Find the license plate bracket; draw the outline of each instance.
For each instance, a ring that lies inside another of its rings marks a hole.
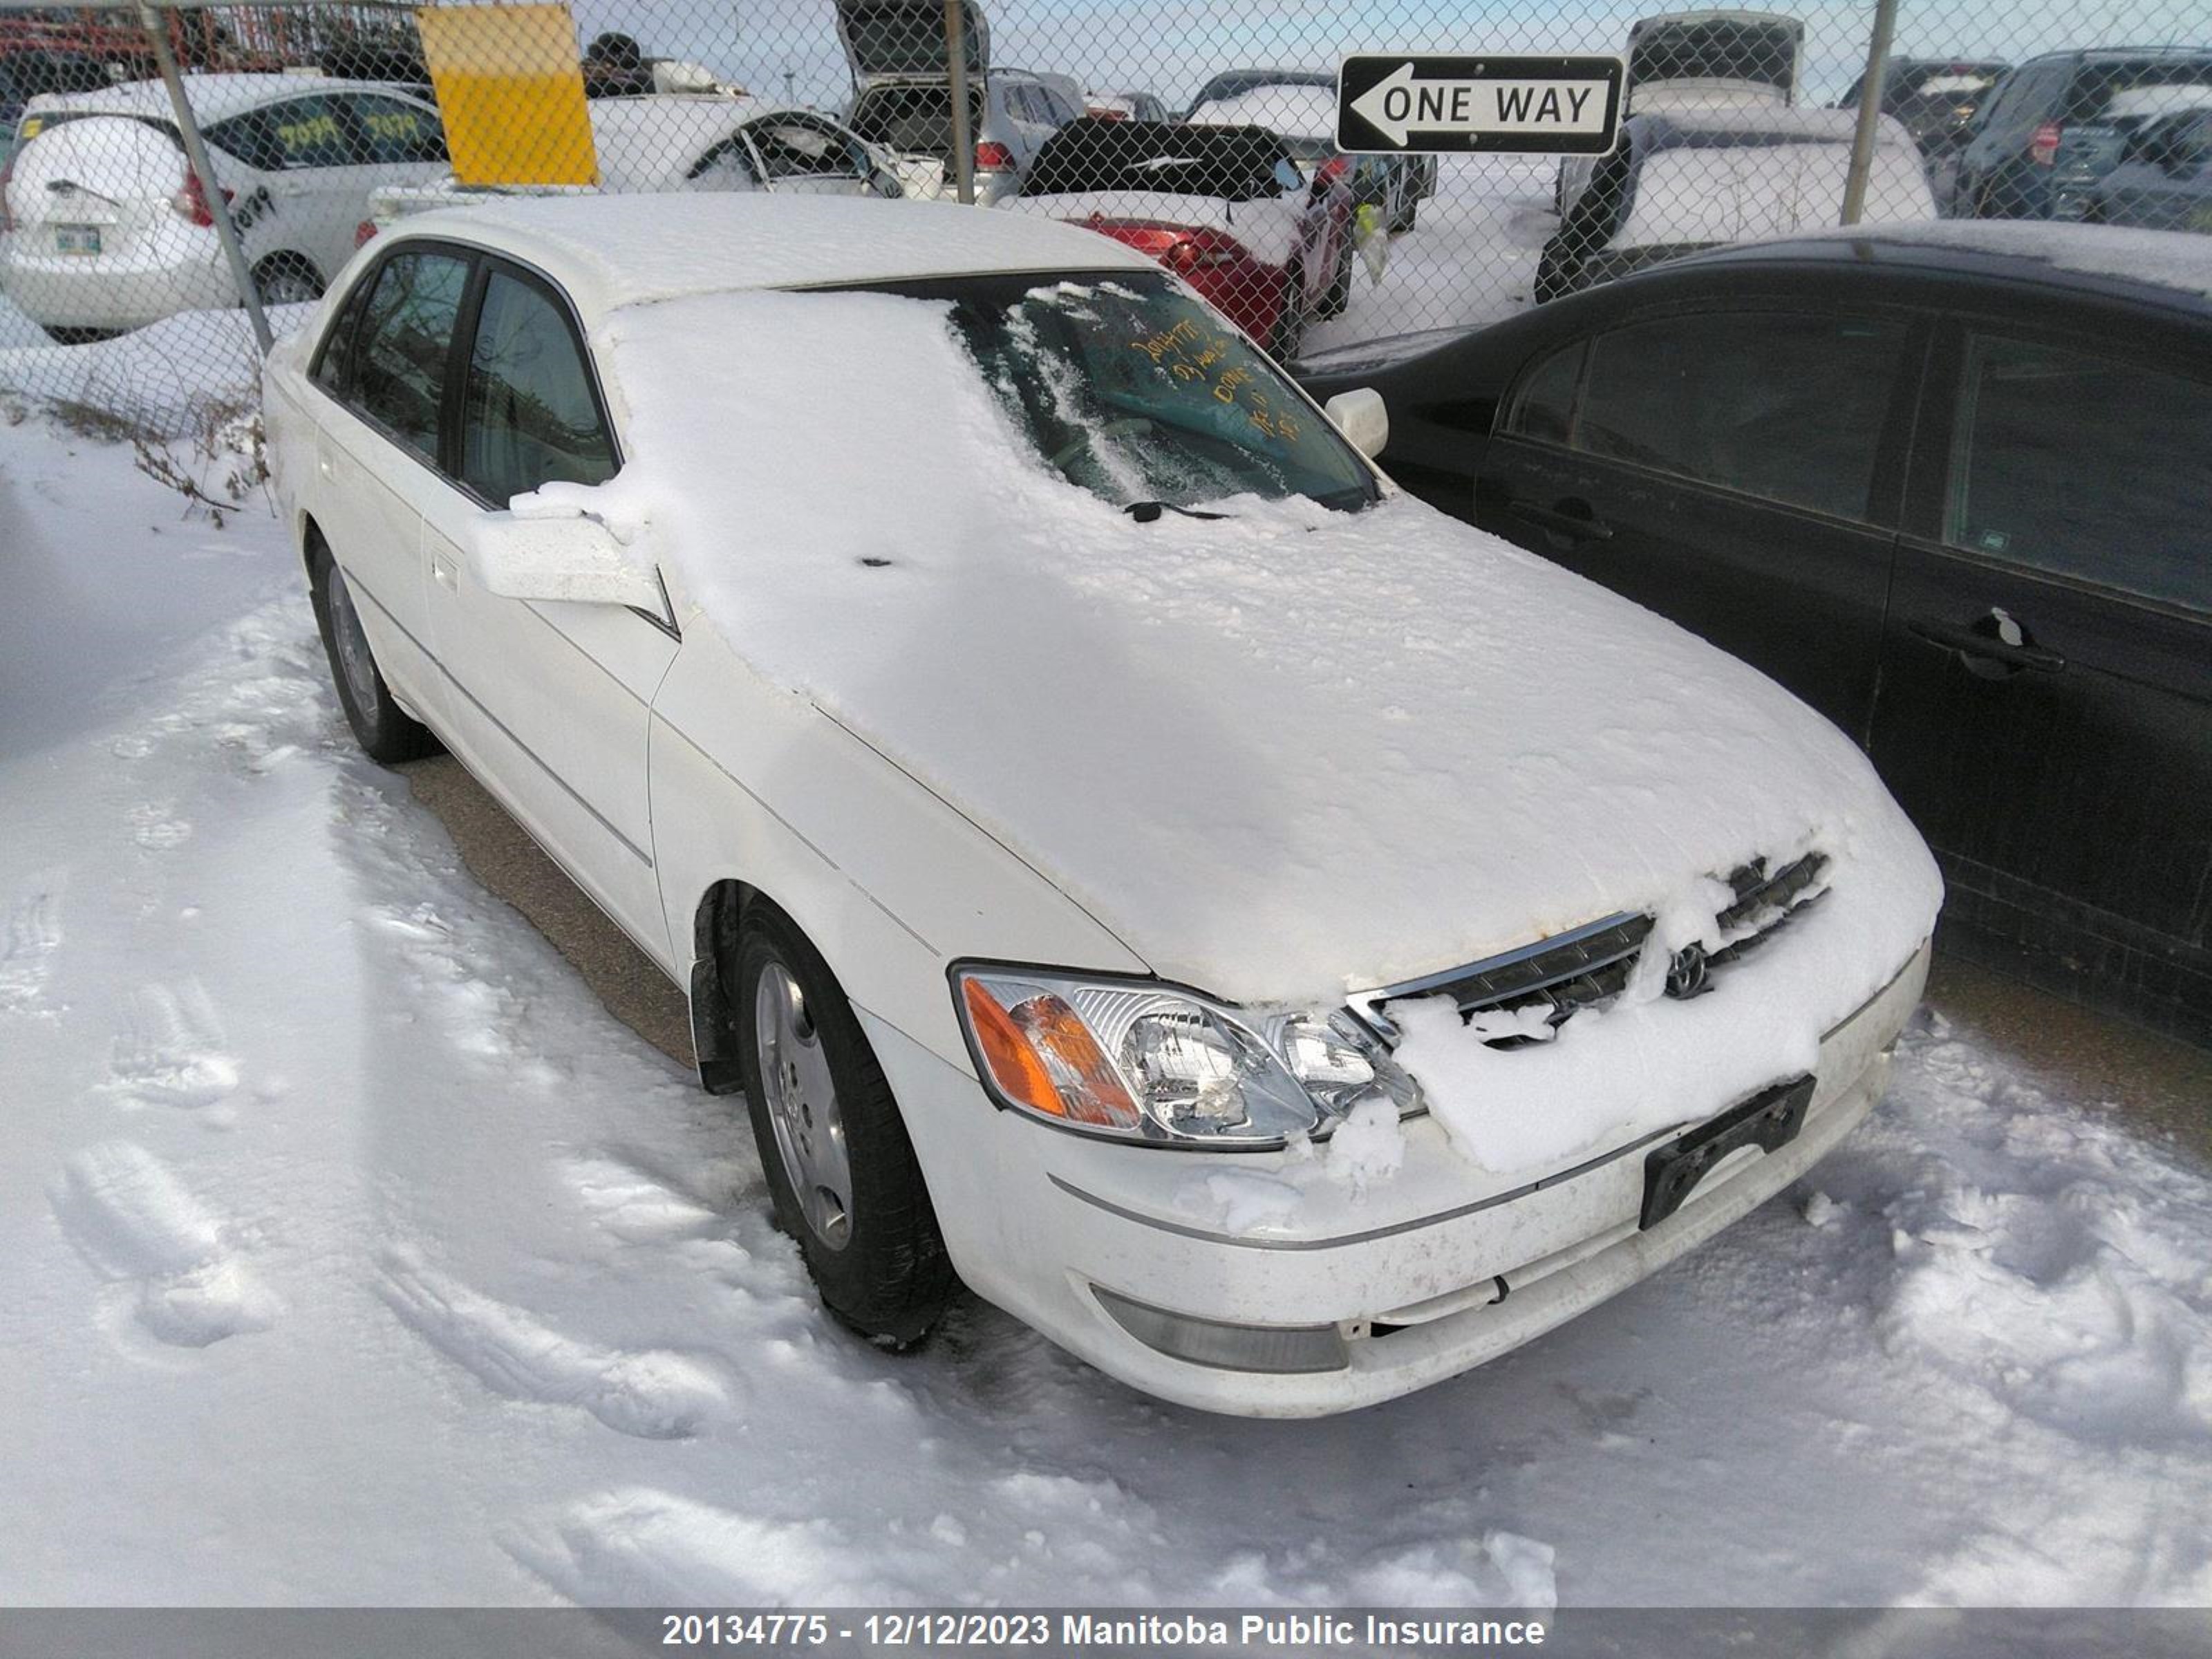
[[[1710,1170],[1729,1154],[1743,1146],[1755,1145],[1770,1153],[1791,1142],[1802,1129],[1814,1092],[1816,1078],[1809,1074],[1774,1084],[1647,1155],[1640,1228],[1648,1230],[1673,1214]]]
[[[64,226],[54,227],[54,237],[57,252],[64,254],[97,256],[102,252],[101,231],[98,226]]]

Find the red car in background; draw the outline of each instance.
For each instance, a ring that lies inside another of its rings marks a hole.
[[[1197,126],[1089,117],[1066,125],[1042,146],[1009,209],[1042,212],[1091,228],[1145,252],[1182,276],[1206,300],[1280,359],[1293,355],[1310,320],[1340,315],[1349,301],[1353,263],[1353,198],[1342,160],[1324,162],[1310,177],[1299,167],[1281,137],[1257,127]]]

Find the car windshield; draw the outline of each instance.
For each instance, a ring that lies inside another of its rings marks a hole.
[[[1011,419],[1042,459],[1073,483],[1121,507],[1155,503],[1182,508],[1245,494],[1272,500],[1304,495],[1336,510],[1358,510],[1379,496],[1374,476],[1355,451],[1270,362],[1219,315],[1158,274],[1120,271],[1092,278],[1047,282],[1028,276],[913,284],[897,291],[952,302],[952,325]]]

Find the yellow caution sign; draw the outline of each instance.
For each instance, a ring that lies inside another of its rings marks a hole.
[[[420,6],[416,12],[424,55],[439,103],[457,181],[465,185],[595,185],[598,171],[573,19],[566,4]]]

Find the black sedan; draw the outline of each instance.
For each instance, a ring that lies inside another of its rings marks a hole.
[[[1317,398],[1372,385],[1390,407],[1387,468],[1411,492],[1638,600],[1769,672],[1858,738],[1937,852],[1950,885],[1944,933],[1952,947],[2203,1040],[2212,1040],[2212,239],[2145,232],[2053,231],[2050,258],[2023,255],[2019,234],[1954,226],[1730,248],[1611,283],[1407,358],[1340,353],[1302,377]]]

